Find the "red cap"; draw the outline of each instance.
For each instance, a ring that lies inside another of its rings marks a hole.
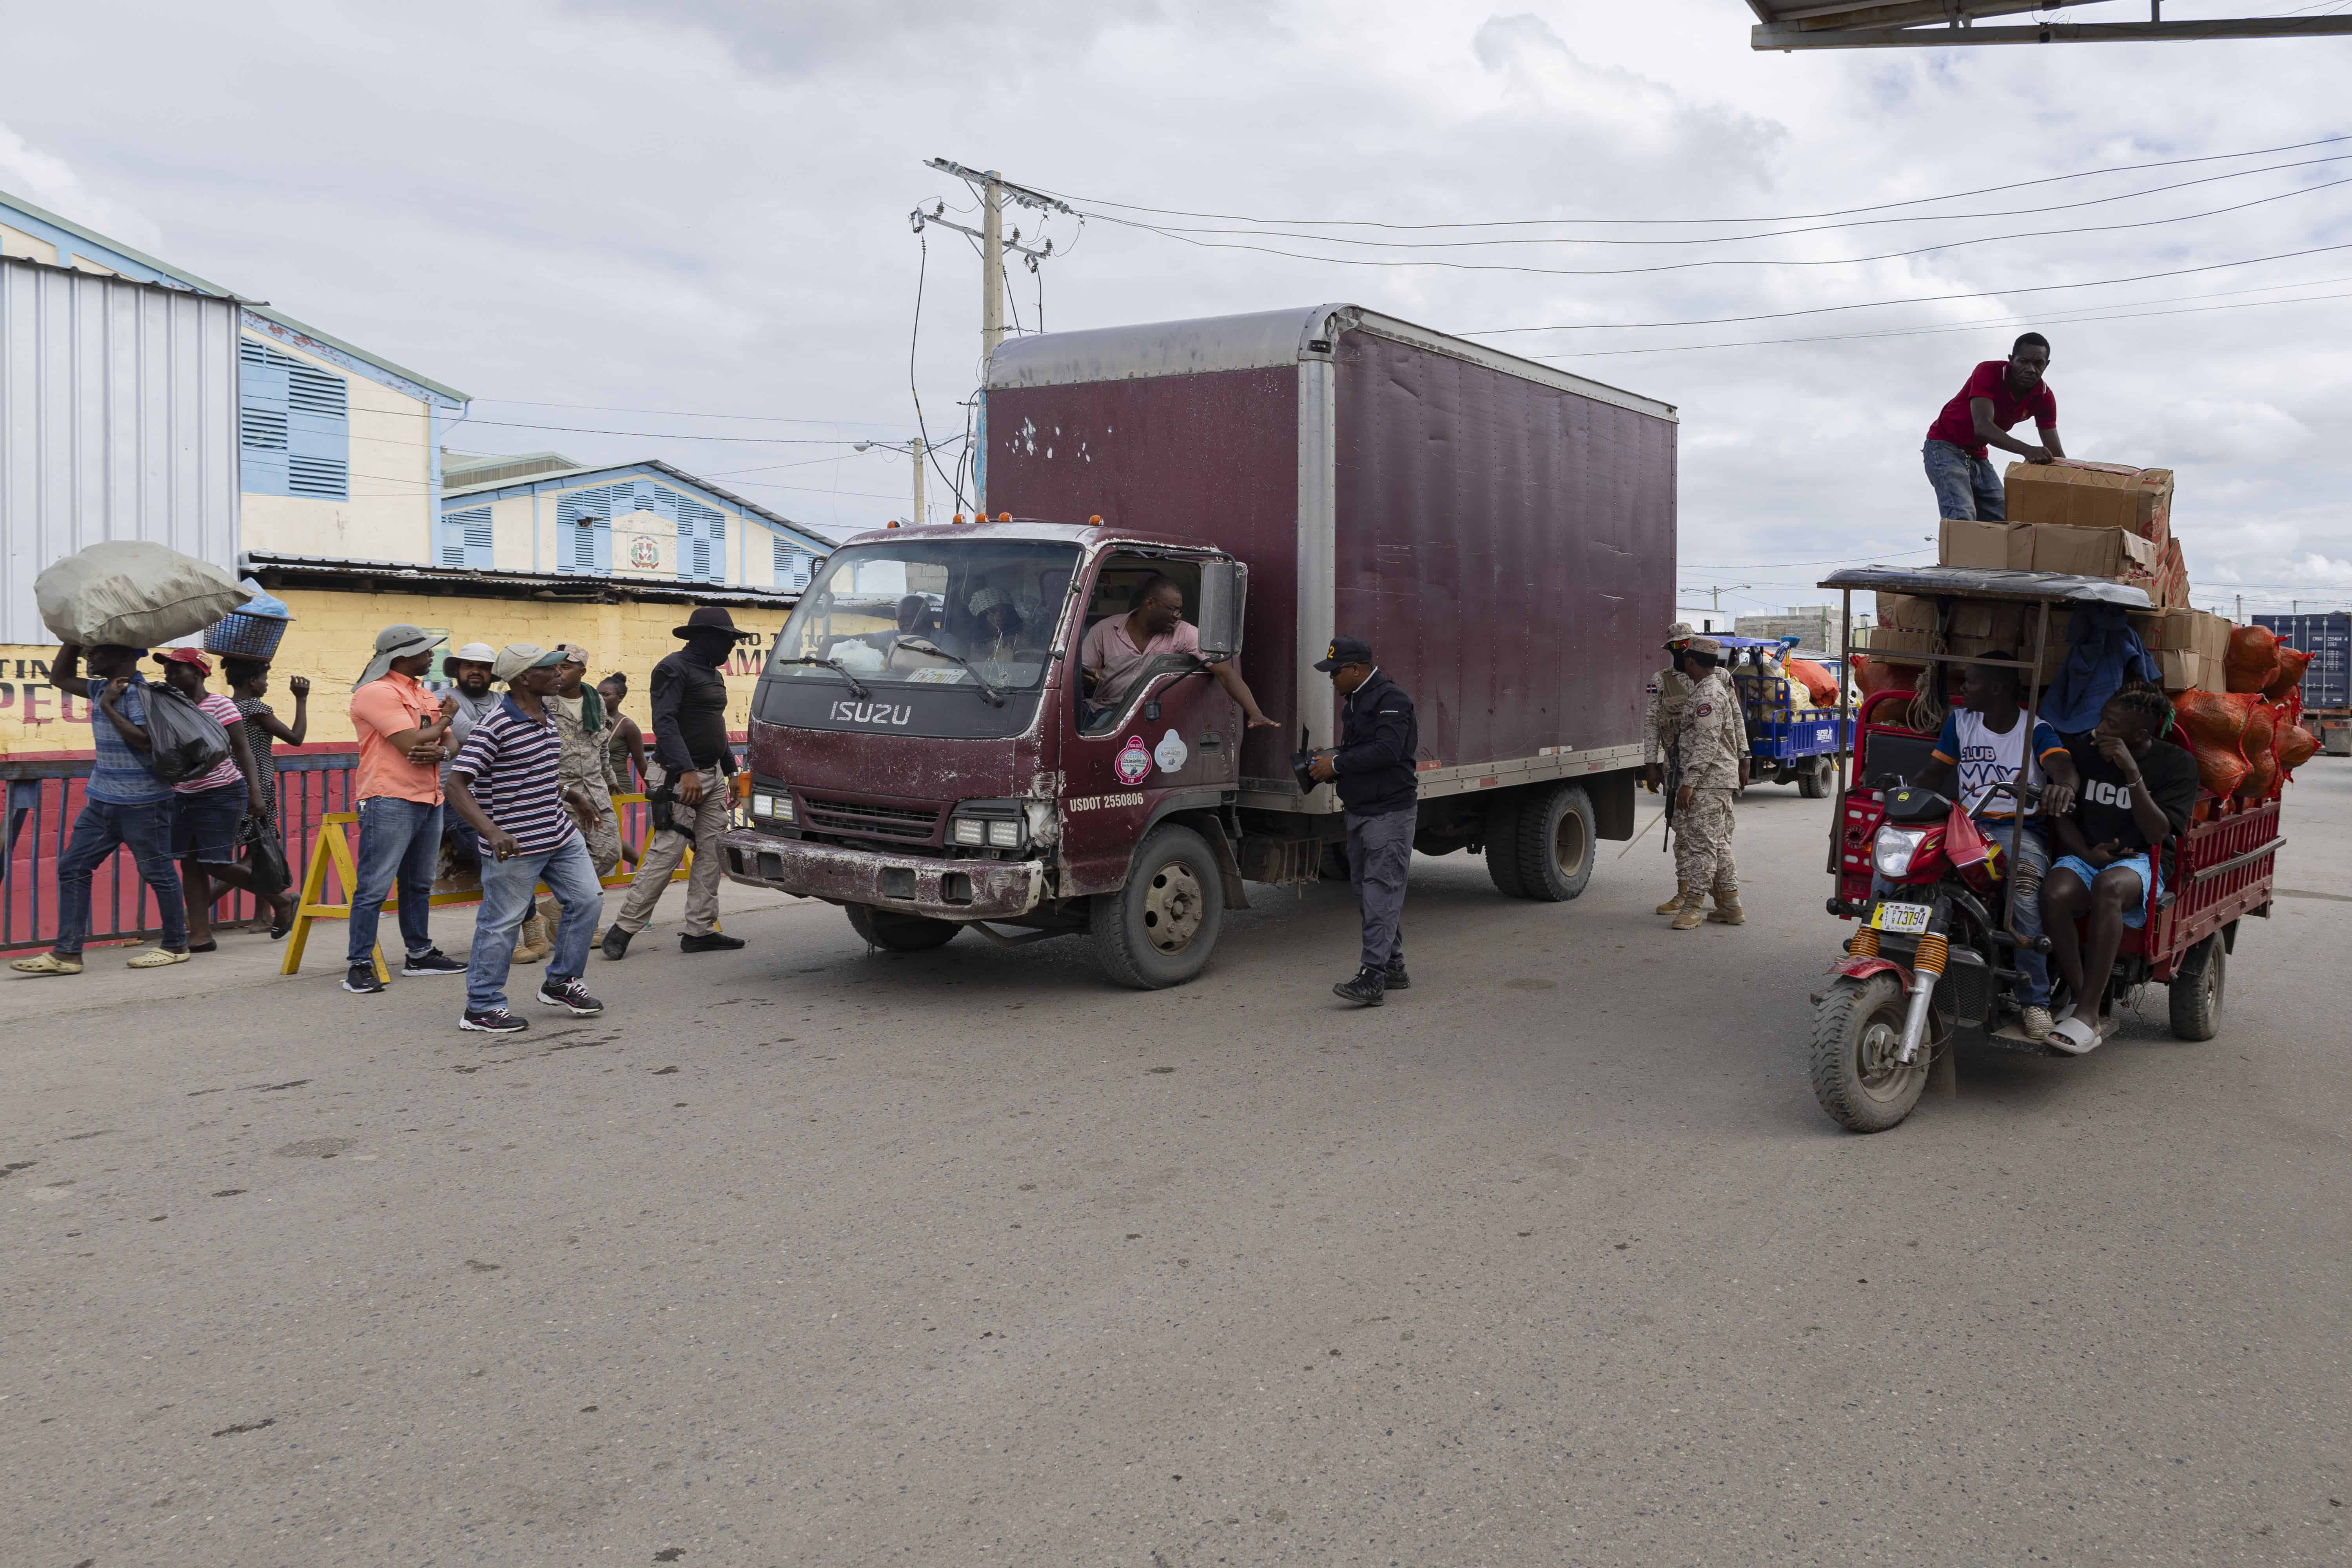
[[[212,667],[200,650],[194,647],[172,647],[152,656],[159,662],[177,662],[194,666],[203,675],[209,676],[213,673]]]

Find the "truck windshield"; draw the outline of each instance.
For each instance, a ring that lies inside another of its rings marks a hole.
[[[839,683],[845,673],[864,683],[980,686],[975,674],[1001,691],[1033,689],[1043,681],[1055,627],[1078,557],[1076,546],[1039,542],[909,542],[849,547],[833,555],[802,597],[778,640],[770,670],[772,677]]]

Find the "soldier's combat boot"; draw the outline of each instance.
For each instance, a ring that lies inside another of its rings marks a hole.
[[[1679,905],[1669,928],[1675,931],[1686,931],[1696,929],[1705,922],[1704,907],[1706,895],[1700,891],[1694,890],[1686,893]]]
[[[1735,926],[1744,924],[1746,918],[1736,889],[1727,892],[1717,892],[1712,895],[1715,906],[1706,918],[1711,921]]]
[[[1655,908],[1654,913],[1661,915],[1673,915],[1680,910],[1689,890],[1685,885],[1678,881],[1676,893]]]

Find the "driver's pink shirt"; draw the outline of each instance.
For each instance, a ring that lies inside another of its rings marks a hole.
[[[1081,667],[1100,672],[1094,700],[1104,704],[1122,700],[1136,671],[1150,658],[1165,654],[1199,654],[1199,632],[1193,624],[1180,619],[1171,632],[1150,637],[1146,646],[1139,650],[1128,634],[1126,616],[1117,616],[1097,623],[1086,634],[1081,645]]]

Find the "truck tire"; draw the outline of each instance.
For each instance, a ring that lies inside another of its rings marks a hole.
[[[1511,848],[1518,896],[1542,901],[1564,901],[1580,896],[1592,875],[1596,841],[1594,811],[1588,793],[1580,784],[1559,784],[1526,794],[1513,829]],[[1489,844],[1490,862],[1497,847]]]
[[[927,952],[942,946],[952,940],[961,929],[960,923],[856,904],[844,906],[849,922],[860,937],[875,947],[899,952]]]
[[[2227,952],[2219,932],[2202,941],[2186,955],[2169,985],[2169,1025],[2171,1033],[2179,1039],[2199,1042],[2210,1040],[2218,1033],[2225,990]]]
[[[1127,886],[1091,900],[1091,931],[1097,959],[1107,975],[1118,984],[1137,989],[1160,989],[1192,980],[1206,965],[1220,935],[1224,910],[1223,887],[1215,855],[1202,836],[1189,827],[1167,823],[1151,833],[1136,854]]]
[[[1908,1000],[1895,974],[1883,972],[1862,981],[1842,976],[1832,983],[1816,1007],[1809,1065],[1811,1087],[1822,1108],[1843,1127],[1856,1132],[1875,1132],[1895,1127],[1914,1110],[1926,1086],[1933,1049],[1925,1047],[1908,1068],[1892,1060],[1904,1029]]]
[[[1499,893],[1509,898],[1528,897],[1518,875],[1517,826],[1525,798],[1524,791],[1510,791],[1493,801],[1487,810],[1485,827],[1485,856],[1491,880]]]
[[[1834,782],[1834,764],[1829,757],[1823,756],[1809,760],[1798,776],[1801,797],[1810,799],[1825,798],[1832,791]]]

